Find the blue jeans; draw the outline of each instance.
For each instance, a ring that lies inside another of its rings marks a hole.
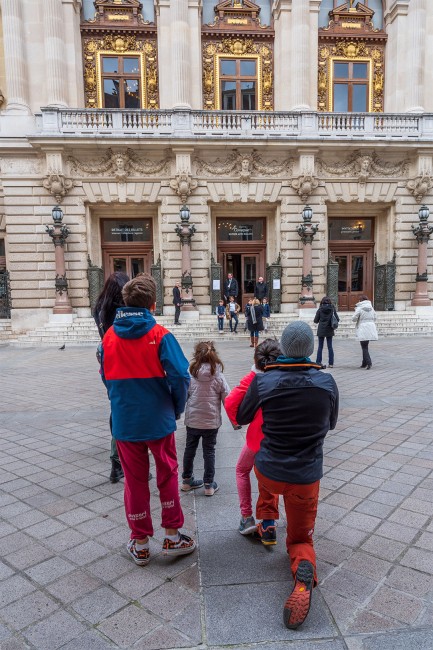
[[[237,331],[238,321],[238,315],[235,313],[231,312],[230,315],[230,331],[233,331],[232,322],[233,318],[235,320],[235,324],[234,329],[235,333]]]
[[[222,318],[218,317],[218,328],[219,330],[223,330],[224,328],[224,317]]]
[[[329,365],[334,365],[334,353],[332,343],[332,336],[328,336],[330,337],[326,337],[327,346],[328,350],[328,361]],[[322,354],[324,343],[324,337],[318,337],[318,346],[316,358],[316,363],[321,364],[322,362]]]

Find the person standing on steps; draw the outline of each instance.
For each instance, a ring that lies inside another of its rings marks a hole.
[[[108,277],[98,298],[94,310],[93,315],[101,340],[102,340],[105,334],[113,324],[115,317],[117,308],[124,305],[122,294],[122,288],[129,280],[128,274],[120,272],[114,272]],[[109,478],[111,483],[118,483],[124,475],[117,451],[116,442],[112,434],[112,416],[110,412],[110,418],[109,422],[111,435],[111,451],[110,455],[111,465],[111,470]]]
[[[230,296],[229,300],[226,306],[226,316],[230,323],[230,331],[235,333],[237,333],[238,321],[239,320],[238,315],[241,309],[239,304],[235,302],[234,296]],[[233,327],[233,319],[235,321],[234,330]]]
[[[328,353],[328,367],[333,368],[334,364],[333,337],[335,334],[335,330],[332,326],[333,317],[335,317],[338,323],[340,319],[339,318],[336,310],[331,300],[328,296],[324,296],[317,311],[314,319],[314,323],[318,324],[317,332],[318,342],[318,347],[316,357],[316,363],[322,366],[322,368],[326,368],[326,366],[322,364],[322,356],[324,341],[326,337]]]
[[[287,326],[281,335],[280,344],[282,355],[273,363],[266,364],[263,373],[254,377],[236,413],[236,420],[241,426],[253,422],[256,412],[261,408],[263,420],[262,430],[264,437],[255,458],[255,472],[258,480],[259,494],[256,510],[257,518],[261,519],[258,530],[263,544],[270,545],[277,543],[275,522],[279,517],[279,510],[275,503],[275,495],[283,495],[287,524],[286,546],[294,580],[294,586],[284,605],[283,612],[284,624],[290,629],[296,629],[303,623],[310,609],[313,588],[317,585],[316,558],[313,542],[313,535],[318,505],[320,481],[323,475],[323,444],[328,431],[335,428],[338,417],[339,397],[337,385],[332,375],[321,371],[319,366],[311,362],[310,356],[314,350],[314,335],[309,325],[301,320]]]
[[[236,299],[239,291],[238,283],[231,273],[228,273],[227,278],[224,283],[224,298],[227,303],[232,295]]]
[[[255,285],[254,297],[256,298],[261,302],[262,302],[264,298],[268,298],[268,286],[266,282],[264,282],[264,280],[262,276],[258,277],[258,281]]]
[[[175,309],[174,324],[176,325],[180,325],[179,319],[181,306],[181,298],[180,283],[176,282],[174,287],[173,288],[173,304],[175,305]]]
[[[368,348],[369,342],[378,340],[378,332],[375,324],[376,318],[376,313],[371,302],[365,294],[360,296],[360,300],[355,307],[355,313],[352,319],[356,324],[356,335],[360,343],[362,351],[362,362],[360,368],[370,369],[372,366],[372,362]]]

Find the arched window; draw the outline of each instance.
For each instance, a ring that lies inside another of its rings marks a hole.
[[[328,26],[329,20],[329,12],[333,9],[344,4],[341,0],[322,0],[319,12],[319,28],[324,28]],[[383,4],[382,0],[363,0],[362,4],[374,11],[373,24],[375,29],[383,29]],[[357,1],[348,4],[356,5]]]

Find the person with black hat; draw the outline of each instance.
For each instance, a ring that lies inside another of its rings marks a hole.
[[[263,374],[256,375],[237,411],[236,420],[240,425],[249,424],[253,419],[258,409],[262,409],[264,438],[255,458],[255,470],[259,487],[259,496],[256,508],[257,518],[262,520],[257,529],[264,545],[276,544],[276,529],[275,522],[279,517],[278,509],[275,505],[275,495],[283,495],[287,522],[287,533],[286,544],[294,580],[293,590],[285,602],[283,615],[286,628],[296,629],[304,622],[310,608],[313,587],[317,585],[316,560],[312,537],[317,513],[320,480],[323,474],[323,445],[326,434],[336,426],[338,416],[339,396],[337,386],[332,376],[321,371],[321,365],[313,363],[309,357],[314,351],[314,336],[311,328],[306,322],[296,321],[287,326],[281,335],[280,346],[283,354],[265,367]]]

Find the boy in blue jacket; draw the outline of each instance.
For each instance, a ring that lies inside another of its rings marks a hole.
[[[154,457],[162,511],[162,525],[166,533],[163,545],[163,554],[172,556],[192,553],[196,546],[194,540],[178,531],[185,523],[180,501],[178,483],[178,465],[175,442],[176,421],[184,410],[189,383],[188,362],[174,336],[156,322],[151,313],[156,301],[156,285],[151,275],[143,274],[128,282],[121,291],[126,307],[118,308],[113,326],[106,332],[102,344],[102,377],[111,403],[113,432],[125,477],[124,498],[126,515],[131,534],[126,549],[136,564],[143,566],[149,563],[149,537],[153,536],[148,479],[149,471],[149,449]]]

